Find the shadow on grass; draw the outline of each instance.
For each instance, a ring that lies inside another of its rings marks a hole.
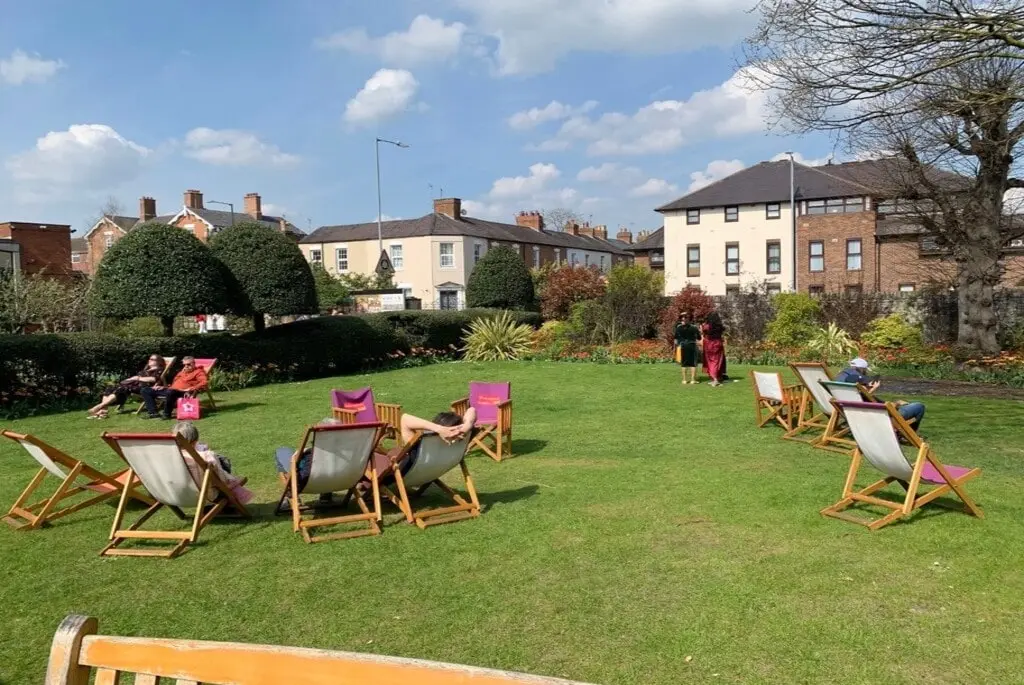
[[[252,402],[230,402],[232,403],[224,404],[218,403],[217,408],[206,412],[203,416],[215,416],[224,413],[229,413],[246,410],[252,408],[265,406],[264,403]]]
[[[539,486],[535,485],[529,485],[513,490],[508,490],[496,492],[478,492],[478,498],[481,504],[482,513],[488,511],[496,505],[512,503],[532,497],[539,492]]]
[[[539,452],[547,446],[548,442],[544,440],[530,439],[522,439],[520,440],[513,440],[512,445],[512,451],[513,457],[523,456]]]

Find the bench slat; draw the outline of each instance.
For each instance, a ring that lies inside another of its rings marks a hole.
[[[120,679],[120,672],[112,669],[99,669],[96,674],[95,685],[119,685]]]

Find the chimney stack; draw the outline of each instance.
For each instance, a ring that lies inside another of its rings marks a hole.
[[[453,218],[456,220],[461,220],[461,199],[456,198],[435,199],[433,204],[435,213],[445,215]]]
[[[515,217],[517,225],[539,231],[544,230],[544,220],[542,214],[536,211],[521,211]]]
[[[590,237],[594,237],[594,232],[590,225],[589,220],[588,222],[584,222],[583,226],[577,226],[578,230],[576,235],[581,235]]]
[[[648,230],[641,230],[637,235],[637,242],[639,243],[645,241],[649,237],[650,233]]]
[[[570,219],[565,225],[564,232],[575,236],[579,236],[581,231],[580,227],[575,221]]]
[[[594,238],[607,241],[608,234],[606,225],[600,225],[592,228],[592,235]]]
[[[193,189],[185,191],[184,196],[184,204],[186,208],[199,210],[203,209],[203,195],[201,191]]]
[[[259,221],[263,219],[262,211],[261,196],[257,193],[249,193],[244,196],[244,212],[253,218],[254,220]]]
[[[284,217],[280,217],[278,221],[280,231],[283,233],[287,233],[287,221]]]
[[[616,239],[620,241],[628,244],[632,244],[633,237],[631,232],[627,229],[625,227],[621,227],[616,235]]]
[[[147,222],[153,220],[156,216],[156,204],[154,198],[143,196],[139,202],[139,218],[141,222]]]

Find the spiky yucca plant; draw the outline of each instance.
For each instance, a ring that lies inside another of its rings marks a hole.
[[[491,361],[514,360],[529,352],[531,348],[533,328],[526,324],[518,324],[506,310],[495,317],[475,319],[463,332],[464,345],[461,349],[467,361]]]
[[[821,328],[815,333],[807,344],[808,349],[816,353],[821,357],[822,361],[829,362],[834,360],[846,358],[857,351],[857,344],[844,329],[840,328],[835,322],[830,322],[826,328]]]

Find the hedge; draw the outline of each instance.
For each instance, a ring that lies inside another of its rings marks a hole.
[[[217,357],[220,373],[227,377],[245,375],[244,385],[335,376],[383,366],[394,357],[418,347],[441,349],[460,346],[462,331],[472,319],[493,314],[493,310],[395,312],[361,316],[325,317],[305,320],[239,336],[213,334],[172,337],[144,337],[132,338],[86,333],[0,336],[0,410],[10,415],[15,407],[47,406],[85,396],[91,398],[111,380],[136,374],[148,355]],[[516,320],[539,326],[539,315],[515,311]]]

